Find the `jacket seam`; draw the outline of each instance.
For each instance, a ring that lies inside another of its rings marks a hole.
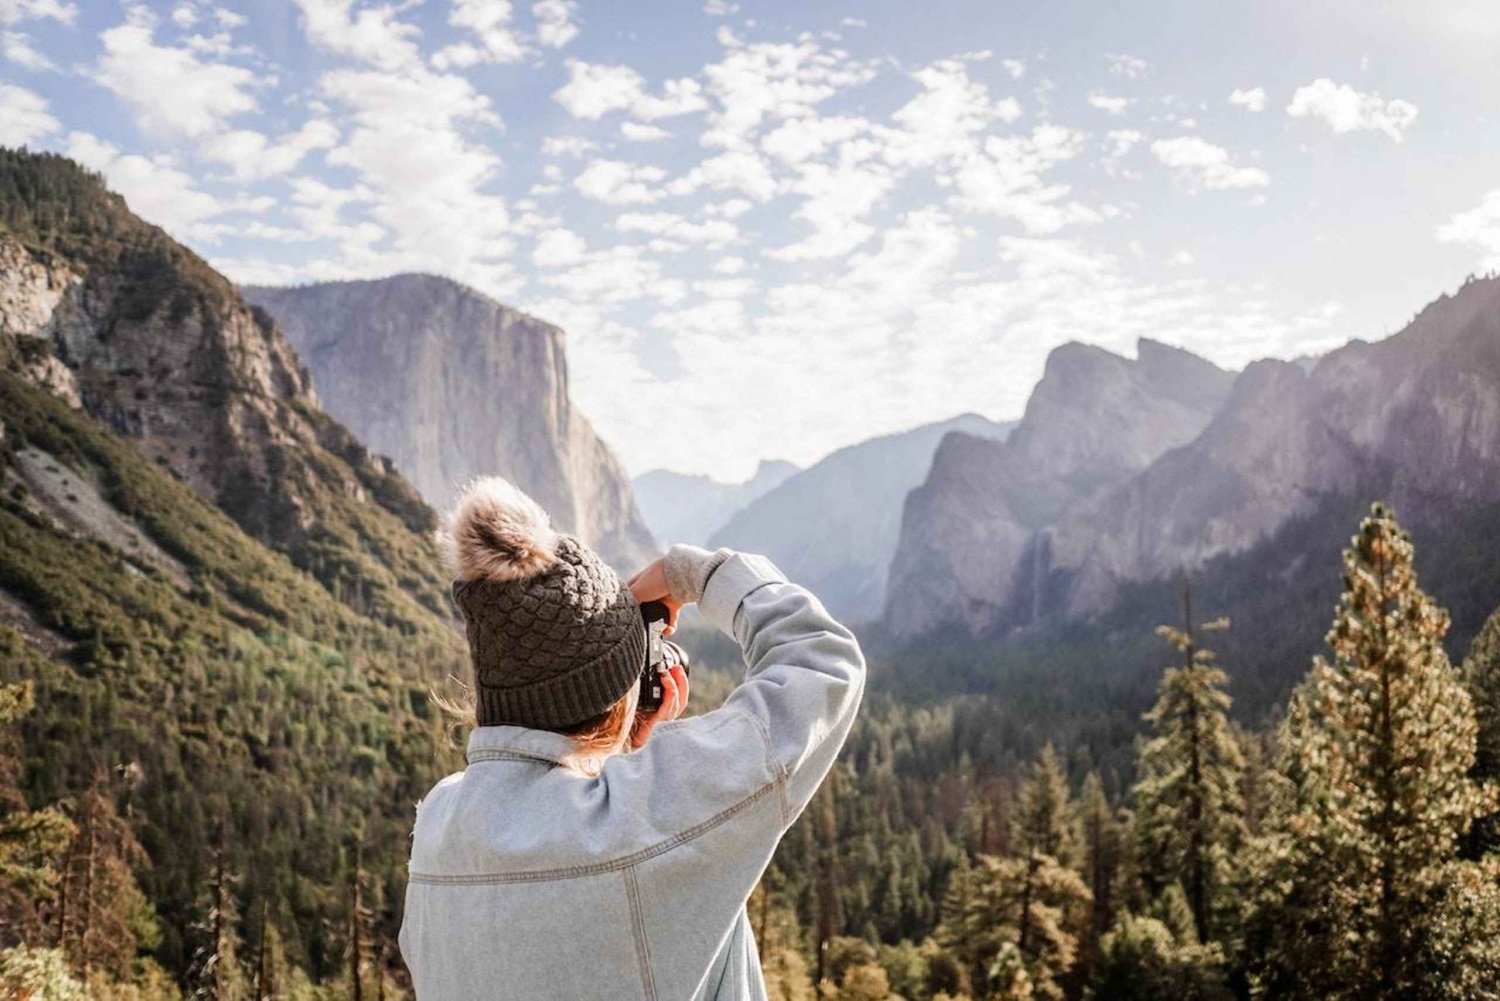
[[[762,738],[765,751],[765,762],[768,773],[778,788],[778,803],[783,831],[789,825],[790,821],[785,779],[789,770],[784,767],[778,767],[774,759],[772,740],[769,730],[764,721],[754,714],[744,713],[754,723]]]
[[[780,790],[784,783],[784,776],[777,776],[774,780],[760,787],[749,795],[702,822],[646,848],[625,856],[601,862],[551,869],[501,873],[457,874],[431,874],[412,871],[409,875],[409,882],[436,885],[469,885],[541,882],[597,875],[635,866],[706,834],[754,804],[768,794]]]
[[[540,762],[550,764],[562,764],[561,759],[538,752],[529,752],[503,748],[485,748],[476,750],[468,755],[466,760],[470,764],[478,762],[496,760],[515,760]]]
[[[649,944],[646,935],[637,879],[634,865],[624,867],[623,871],[635,940],[637,956],[644,994],[649,1001],[654,1001],[658,996],[654,981]]]

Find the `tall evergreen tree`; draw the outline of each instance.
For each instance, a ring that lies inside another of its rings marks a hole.
[[[1090,950],[1109,929],[1120,903],[1117,890],[1120,879],[1121,858],[1125,845],[1121,826],[1105,794],[1102,782],[1096,772],[1091,772],[1085,779],[1079,802],[1079,825],[1083,859],[1083,873],[1091,893],[1089,940]]]
[[[1463,664],[1461,674],[1472,700],[1477,724],[1475,761],[1472,773],[1476,779],[1490,783],[1500,782],[1500,609],[1491,614],[1473,641]],[[1477,855],[1500,850],[1500,813],[1491,812],[1476,822],[1469,840],[1470,854]]]
[[[1185,586],[1183,628],[1162,625],[1156,630],[1182,657],[1181,663],[1164,671],[1156,704],[1146,716],[1155,732],[1139,754],[1139,778],[1133,790],[1142,878],[1153,895],[1175,882],[1186,892],[1199,941],[1207,941],[1219,934],[1215,919],[1236,851],[1244,840],[1244,804],[1241,787],[1244,766],[1239,744],[1228,720],[1227,674],[1216,665],[1214,652],[1200,644],[1200,634],[1228,628],[1227,619],[1194,626],[1190,588]]]
[[[1263,996],[1306,998],[1415,999],[1451,996],[1444,985],[1474,977],[1474,966],[1489,959],[1451,947],[1456,926],[1489,942],[1500,930],[1486,927],[1494,908],[1473,896],[1479,881],[1455,858],[1458,841],[1488,801],[1470,775],[1477,735],[1473,706],[1441,647],[1449,618],[1417,585],[1411,541],[1388,508],[1377,503],[1345,554],[1344,591],[1328,641],[1333,659],[1320,658],[1292,701],[1282,730],[1265,836],[1256,844],[1256,879],[1245,933],[1253,985]]]
[[[1072,827],[1071,802],[1066,776],[1054,747],[1049,743],[1044,746],[1030,769],[1019,796],[1013,833],[1018,852],[1023,855],[1047,855],[1065,867],[1076,863],[1076,844]]]

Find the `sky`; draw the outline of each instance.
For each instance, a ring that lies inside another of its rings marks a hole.
[[[685,2],[246,0],[120,3],[115,0],[0,0],[0,144],[61,151],[101,173],[136,211],[189,245],[236,282],[289,284],[420,271],[447,275],[567,330],[571,397],[634,474],[661,467],[737,481],[767,457],[807,464],[844,445],[970,411],[1005,420],[1019,416],[1052,347],[1076,339],[1132,356],[1140,336],[1182,346],[1232,369],[1264,356],[1292,358],[1395,332],[1430,299],[1500,265],[1500,12],[1490,0],[1414,3],[1024,2]]]

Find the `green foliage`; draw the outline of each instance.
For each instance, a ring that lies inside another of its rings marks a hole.
[[[1195,939],[1181,940],[1162,922],[1154,918],[1126,913],[1102,939],[1098,965],[1090,987],[1090,996],[1105,1001],[1230,1001],[1234,996],[1227,986],[1223,954],[1217,945],[1200,945]]]
[[[108,792],[150,861],[129,864],[159,920],[159,945],[137,937],[174,975],[185,975],[194,947],[190,931],[207,913],[202,892],[220,847],[240,879],[232,892],[240,915],[258,915],[266,902],[293,981],[299,968],[322,980],[342,966],[324,931],[344,915],[348,832],[364,830],[367,869],[380,891],[371,934],[381,942],[394,941],[411,806],[456,759],[428,702],[428,690],[464,664],[461,636],[408,598],[395,599],[384,617],[364,616],[286,558],[268,549],[108,431],[6,373],[0,373],[0,415],[8,440],[42,449],[99,485],[103,495],[190,572],[186,591],[157,569],[55,523],[21,493],[0,490],[0,590],[20,601],[60,648],[49,657],[11,628],[0,626],[0,682],[32,684],[41,710],[16,722],[18,784],[31,806],[71,801],[100,774],[123,767],[138,780]],[[0,898],[25,894],[15,879],[0,879]],[[0,474],[14,484],[13,452],[7,451]]]
[[[1217,930],[1216,912],[1225,910],[1228,876],[1245,835],[1242,793],[1243,759],[1226,715],[1231,701],[1224,690],[1229,678],[1216,664],[1213,652],[1200,644],[1198,633],[1227,629],[1226,619],[1194,627],[1189,603],[1184,630],[1162,625],[1157,631],[1183,656],[1183,664],[1165,670],[1156,704],[1146,716],[1155,733],[1141,748],[1137,782],[1132,791],[1136,806],[1135,837],[1141,876],[1149,893],[1157,893],[1174,882],[1185,890],[1199,940],[1208,941]]]

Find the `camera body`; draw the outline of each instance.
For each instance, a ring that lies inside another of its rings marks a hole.
[[[689,670],[689,657],[682,647],[662,636],[668,617],[668,608],[658,600],[641,603],[643,624],[647,631],[647,650],[639,681],[638,711],[651,712],[661,707],[664,697],[664,688],[660,675],[679,664],[686,674]]]

